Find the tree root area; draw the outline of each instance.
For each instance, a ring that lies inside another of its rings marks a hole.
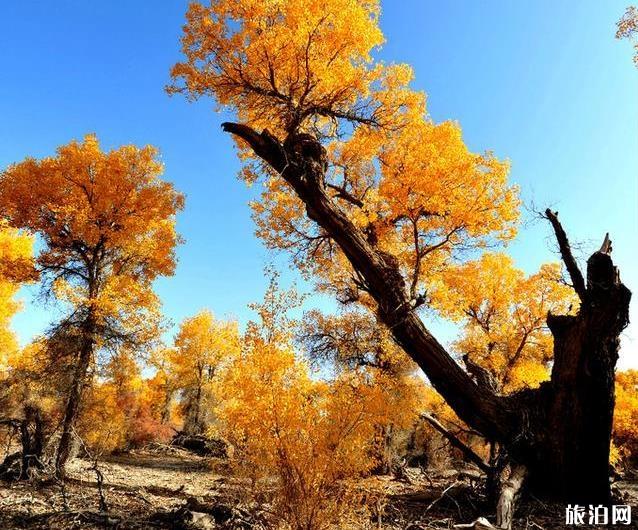
[[[249,484],[230,476],[226,471],[223,461],[207,459],[184,452],[164,453],[148,450],[124,454],[105,459],[100,465],[104,478],[103,493],[108,511],[100,511],[99,492],[91,462],[79,459],[71,461],[69,475],[64,485],[54,481],[37,479],[18,482],[0,482],[0,529],[13,529],[187,529],[218,528],[223,529],[276,528],[269,507],[250,500]],[[452,529],[457,525],[466,525],[484,516],[494,525],[495,520],[484,499],[484,479],[475,472],[461,472],[454,470],[424,471],[413,467],[399,477],[375,476],[360,480],[357,484],[363,504],[358,528],[392,530]],[[531,530],[565,528],[565,507],[527,498],[517,508],[512,528]],[[617,484],[616,491],[623,503],[638,506],[638,480],[630,480]]]

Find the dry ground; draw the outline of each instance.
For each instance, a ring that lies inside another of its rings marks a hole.
[[[210,461],[177,449],[156,448],[108,457],[98,465],[104,476],[104,495],[108,508],[108,515],[99,512],[99,490],[91,462],[79,458],[71,462],[69,478],[64,486],[55,482],[15,483],[0,482],[0,530],[23,529],[106,529],[253,528],[268,528],[268,518],[263,507],[246,505],[242,492],[248,485],[228,476],[223,463]],[[402,480],[385,476],[366,479],[359,484],[369,508],[361,518],[361,529],[389,530],[404,529],[414,530],[452,528],[456,523],[466,523],[485,513],[486,507],[482,503],[480,482],[469,476],[451,471],[440,474],[411,470]],[[515,528],[529,530],[571,528],[563,525],[564,507],[546,505],[532,499],[520,508]],[[619,484],[627,502],[633,505],[634,521],[638,521],[638,481]],[[213,507],[190,527],[181,525],[178,516],[186,505],[193,511]]]

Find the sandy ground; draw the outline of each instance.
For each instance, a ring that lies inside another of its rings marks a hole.
[[[193,499],[211,506],[219,505],[247,513],[240,503],[242,483],[227,476],[223,465],[180,451],[161,454],[150,450],[108,457],[98,465],[104,477],[104,495],[108,508],[108,515],[99,512],[99,497],[95,472],[90,461],[75,459],[70,464],[69,479],[64,486],[54,482],[20,483],[0,482],[0,529],[120,529],[181,528],[169,516]],[[361,528],[390,530],[401,529],[415,530],[453,528],[454,524],[471,522],[485,510],[479,494],[480,485],[474,480],[451,471],[435,474],[415,470],[402,480],[385,476],[368,478],[358,484],[370,508],[361,523]],[[564,507],[547,505],[533,500],[520,507],[515,528],[528,530],[572,528],[564,525]],[[638,482],[627,482],[619,485],[626,502],[633,505],[633,528],[638,528]],[[210,517],[198,528],[263,528],[264,524],[250,523],[250,517],[217,524]]]

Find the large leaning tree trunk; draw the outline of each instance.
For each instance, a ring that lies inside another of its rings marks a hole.
[[[508,396],[500,396],[488,385],[476,381],[458,364],[426,328],[416,312],[396,259],[376,246],[375,241],[353,224],[325,190],[326,152],[319,142],[309,134],[292,134],[281,141],[265,130],[260,133],[243,124],[223,123],[223,129],[245,141],[253,151],[286,181],[305,205],[307,214],[341,249],[363,281],[365,288],[378,304],[378,315],[405,351],[423,370],[435,388],[463,421],[506,450],[514,470],[514,479],[508,480],[505,503],[511,503],[526,476],[535,493],[552,499],[574,502],[608,503],[610,499],[608,464],[614,398],[614,370],[618,355],[619,335],[628,322],[629,291],[621,282],[610,256],[610,245],[606,244],[589,259],[586,281],[582,275],[572,255],[567,238],[554,212],[545,212],[554,227],[564,262],[581,301],[580,311],[574,316],[548,315],[548,324],[555,338],[555,359],[551,380],[535,390],[529,390]]]

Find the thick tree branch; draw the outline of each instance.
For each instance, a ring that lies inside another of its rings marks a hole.
[[[466,458],[476,465],[476,466],[487,474],[491,472],[491,468],[468,446],[441,424],[434,416],[427,412],[423,412],[420,417],[427,421],[451,443],[451,444],[462,452]]]
[[[463,360],[469,373],[474,376],[476,381],[479,386],[487,388],[492,392],[496,392],[498,389],[498,383],[491,372],[482,367],[470,359],[469,355],[463,355]]]
[[[335,197],[343,199],[352,204],[358,207],[363,207],[363,201],[362,201],[353,195],[345,189],[345,186],[338,186],[330,183],[326,183],[326,186],[338,192]]]
[[[271,135],[266,129],[262,133],[258,133],[250,127],[245,125],[229,122],[225,122],[221,124],[223,132],[228,132],[238,137],[247,142],[254,152],[274,169],[281,174],[286,168],[286,155],[281,145],[276,138]]]
[[[566,267],[572,281],[573,287],[582,302],[586,302],[587,294],[584,278],[572,253],[567,236],[561,224],[558,219],[558,212],[553,212],[548,208],[545,213],[553,228],[558,242],[562,259]]]
[[[426,328],[414,310],[405,281],[396,258],[371,245],[364,232],[356,227],[347,216],[327,194],[323,184],[326,166],[325,151],[317,140],[307,135],[289,137],[282,144],[266,131],[260,134],[245,125],[225,123],[223,129],[244,139],[260,157],[278,171],[305,205],[308,217],[319,225],[340,247],[356,272],[364,278],[368,291],[377,303],[379,317],[392,333],[396,341],[427,375],[436,390],[440,393],[461,419],[491,440],[507,441],[516,436],[518,428],[517,411],[509,406],[508,402],[487,388],[477,385]],[[307,144],[315,143],[314,150]]]

